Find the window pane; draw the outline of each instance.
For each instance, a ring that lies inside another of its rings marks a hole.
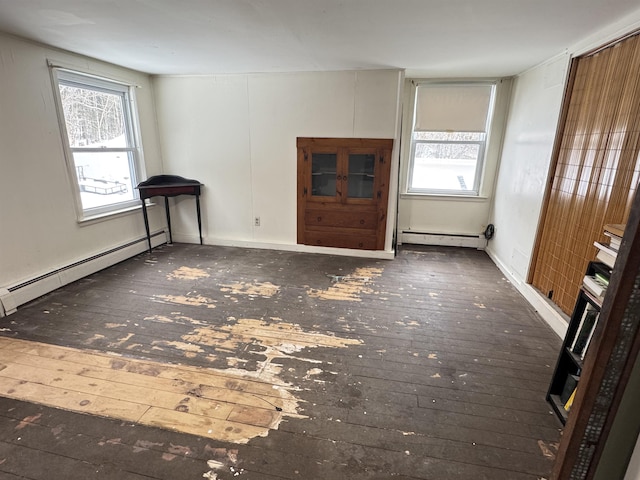
[[[134,176],[131,169],[133,162],[132,153],[124,151],[120,152],[77,152],[73,155],[83,208],[83,210],[115,204],[134,199]]]
[[[117,92],[113,93],[108,93],[98,90],[66,85],[60,83],[60,92],[69,144],[73,148],[81,147],[92,148],[102,147],[113,148],[124,148],[128,147],[126,136],[123,102],[125,96]]]
[[[480,151],[480,144],[434,143],[416,143],[413,164],[413,170],[410,185],[411,190],[420,190],[424,189],[437,190],[472,191],[475,185],[476,168]]]
[[[355,198],[373,198],[373,193],[375,158],[375,154],[349,154],[348,177],[348,197]]]
[[[312,153],[312,190],[311,194],[314,196],[325,196],[336,197],[337,154],[333,153]]]

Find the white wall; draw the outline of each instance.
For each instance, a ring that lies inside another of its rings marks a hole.
[[[297,137],[351,137],[396,138],[400,106],[399,91],[403,72],[396,70],[375,71],[293,73],[214,76],[161,76],[154,79],[165,172],[199,180],[205,184],[202,197],[203,235],[207,244],[269,246],[294,246],[296,242]],[[196,242],[197,230],[192,200],[179,198],[172,212],[174,238],[181,241]],[[394,222],[396,191],[390,191],[390,224]],[[253,226],[255,216],[260,216],[260,227]],[[388,235],[386,250],[390,250],[392,240]]]
[[[398,226],[399,232],[410,232],[434,234],[445,234],[478,235],[483,232],[488,224],[495,182],[506,119],[506,114],[511,93],[511,79],[503,79],[498,82],[496,90],[496,101],[484,163],[483,179],[478,197],[448,196],[430,196],[407,194],[406,190],[410,158],[411,130],[413,112],[412,108],[415,88],[411,80],[406,80],[404,88],[404,104],[410,107],[404,108],[401,161],[401,197],[399,203]]]
[[[509,111],[492,212],[491,221],[495,226],[495,235],[488,243],[487,251],[494,261],[560,337],[564,337],[567,326],[566,318],[559,309],[539,294],[526,280],[535,241],[551,161],[552,153],[571,56],[565,53],[538,66],[520,75],[515,79],[511,105]]]
[[[0,161],[0,288],[12,285],[144,236],[142,216],[139,211],[97,222],[78,224],[71,185],[65,161],[47,60],[84,71],[129,81],[142,86],[137,91],[140,112],[141,132],[148,174],[160,173],[161,165],[151,87],[148,76],[93,60],[51,49],[0,33]],[[157,213],[153,212],[152,227],[156,228],[161,224],[156,220]]]
[[[549,168],[570,57],[566,54],[549,61],[517,77],[514,84],[495,195],[494,208],[491,221],[495,226],[495,236],[489,243],[488,249],[519,282],[525,281],[535,239]]]

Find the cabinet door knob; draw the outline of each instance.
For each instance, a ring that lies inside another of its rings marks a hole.
[[[317,219],[318,222],[321,222],[322,218],[321,216],[318,216]]]
[[[365,224],[365,220],[363,219],[361,219],[360,222],[361,225],[364,225]]]

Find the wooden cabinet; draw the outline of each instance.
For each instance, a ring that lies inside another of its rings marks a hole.
[[[597,333],[597,325],[601,307],[601,299],[583,285],[579,293],[569,324],[547,395],[547,399],[563,424],[566,423],[570,406],[582,372],[584,357],[593,338]],[[602,262],[590,262],[586,272],[586,277],[598,275],[609,280],[611,269]]]
[[[393,139],[326,138],[297,138],[298,158],[298,172],[297,235],[299,244],[373,250],[384,250],[387,215],[391,155]]]

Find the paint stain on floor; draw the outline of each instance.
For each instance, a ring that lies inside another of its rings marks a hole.
[[[25,417],[15,428],[15,430],[21,430],[28,426],[33,424],[35,423],[41,418],[42,414],[40,414],[42,413],[31,416]]]
[[[175,314],[174,318],[163,315],[153,315],[144,317],[144,320],[148,320],[160,323],[186,323],[194,325],[206,325],[207,322],[200,320],[195,319],[184,315],[179,314]]]
[[[208,278],[210,275],[209,273],[202,269],[183,266],[166,275],[168,280],[196,280],[204,278]]]
[[[271,298],[279,292],[280,287],[269,282],[256,282],[252,283],[240,282],[229,284],[222,284],[220,290],[221,292],[228,293],[235,295],[241,295],[253,297]]]
[[[128,325],[125,323],[106,323],[104,328],[113,329],[121,327],[125,327]]]
[[[555,459],[557,450],[558,452],[559,444],[557,443],[551,443],[547,444],[542,439],[537,442],[541,451],[544,456],[551,459]]]
[[[189,343],[174,341],[170,341],[158,340],[152,342],[152,345],[169,346],[173,347],[184,352],[191,353],[201,353],[205,351],[199,346]]]
[[[165,303],[181,305],[206,307],[207,308],[212,309],[216,308],[215,302],[216,301],[210,298],[195,294],[189,294],[185,295],[154,295],[153,299],[161,303]]]
[[[306,348],[316,348],[320,347],[333,348],[344,348],[348,346],[362,344],[361,340],[344,338],[319,332],[303,330],[299,325],[283,321],[279,318],[274,317],[268,320],[248,319],[235,319],[230,316],[228,325],[198,327],[188,334],[181,337],[184,341],[191,345],[211,346],[226,351],[236,351],[241,344],[250,344],[262,347],[262,350],[254,353],[266,356],[268,363],[271,359],[288,357]],[[295,357],[299,360],[305,359]]]
[[[368,268],[356,268],[353,273],[349,275],[334,277],[334,282],[327,289],[321,290],[311,288],[306,291],[310,297],[326,300],[351,301],[361,302],[361,294],[369,294],[374,293],[370,286],[375,278],[380,277],[383,272],[383,268],[368,267]]]

